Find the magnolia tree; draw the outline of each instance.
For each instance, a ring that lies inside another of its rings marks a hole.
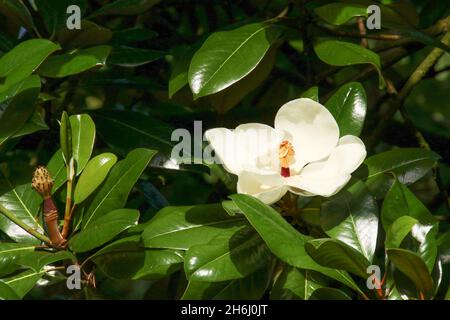
[[[268,1],[2,0],[0,10],[0,299],[269,299],[408,300],[449,299],[450,204],[448,191],[450,182],[449,127],[450,6],[447,1]]]

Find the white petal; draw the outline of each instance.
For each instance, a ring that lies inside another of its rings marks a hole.
[[[254,196],[262,201],[267,204],[272,204],[278,201],[284,196],[288,189],[282,177],[278,174],[258,174],[253,172],[243,171],[239,176],[238,180],[237,189],[238,193],[248,194]]]
[[[225,168],[231,173],[238,174],[243,170],[252,171],[263,173],[274,173],[279,171],[279,166],[278,151],[279,145],[283,138],[276,130],[269,126],[263,124],[253,123],[240,125],[233,131],[223,128],[218,128],[205,131],[205,136],[218,156],[222,161]]]
[[[320,160],[329,156],[332,151],[337,145],[339,137],[339,129],[335,119],[327,109],[319,103],[307,98],[301,98],[289,102],[283,105],[279,110],[275,118],[275,129],[286,131],[291,137],[291,141],[294,147],[295,155],[295,162],[293,165],[294,170],[299,170],[306,164],[310,162]]]
[[[304,196],[310,196],[319,195],[325,197],[329,197],[335,194],[341,190],[348,182],[352,177],[348,174],[346,175],[340,175],[332,177],[324,177],[304,176],[298,175],[286,178],[287,184],[291,187],[290,190],[292,192]]]
[[[362,141],[356,136],[347,135],[340,139],[338,145],[331,154],[328,159],[311,163],[304,167],[298,175],[286,179],[287,183],[292,187],[290,191],[303,195],[314,194],[328,197],[338,192],[351,178],[350,174],[359,167],[365,158],[366,154],[366,150]]]

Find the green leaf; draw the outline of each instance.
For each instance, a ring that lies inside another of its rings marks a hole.
[[[49,128],[46,123],[44,117],[45,119],[44,113],[42,108],[41,110],[42,112],[35,110],[31,116],[19,130],[15,132],[12,138],[23,137],[21,136],[29,135],[42,130],[48,130]]]
[[[136,149],[129,153],[125,159],[118,162],[112,169],[106,180],[93,199],[84,215],[82,227],[83,231],[86,228],[97,219],[109,212],[113,210],[123,208],[127,200],[129,193],[156,152],[152,150],[140,148],[142,149]]]
[[[97,219],[86,228],[70,239],[69,244],[72,250],[78,253],[89,251],[104,244],[125,230],[137,224],[139,217],[139,211],[131,209],[117,209]]]
[[[39,77],[33,75],[16,84],[12,85],[2,92],[0,94],[0,146],[10,138],[20,131],[23,126],[32,115],[35,110],[35,102],[38,96],[41,86]]]
[[[345,272],[322,267],[313,260],[305,251],[305,243],[311,238],[300,233],[291,226],[287,221],[283,219],[279,213],[259,200],[244,194],[235,194],[230,197],[243,213],[265,242],[271,251],[279,258],[292,266],[304,269],[317,271],[337,280],[358,291],[361,292],[350,276]]]
[[[64,162],[63,153],[61,149],[58,149],[53,155],[49,161],[47,165],[47,169],[48,169],[54,181],[54,185],[51,193],[55,193],[67,180],[67,174],[66,167]]]
[[[291,267],[285,267],[282,272],[278,277],[272,289],[270,297],[273,300],[308,300],[315,290],[324,286],[320,274],[313,271],[299,269]]]
[[[314,9],[315,13],[327,22],[334,25],[340,25],[345,23],[352,18],[358,16],[363,17],[367,17],[367,6],[362,4],[350,3],[332,3]]]
[[[6,77],[6,79],[0,86],[0,93],[10,86],[23,80],[29,77],[49,55],[55,51],[61,49],[58,45],[48,40],[42,39],[33,39],[22,42],[0,58],[0,78]]]
[[[27,270],[22,272],[18,274],[8,278],[4,278],[3,281],[14,291],[17,296],[21,299],[29,292],[42,277],[46,272],[45,270],[36,271],[32,269]]]
[[[374,155],[366,159],[361,167],[355,172],[355,176],[363,180],[367,180],[366,185],[376,196],[382,198],[391,185],[392,177],[391,172],[396,175],[401,183],[406,184],[412,184],[424,176],[434,165],[440,156],[434,152],[419,148],[399,148]]]
[[[223,234],[232,235],[246,223],[245,217],[241,216],[230,216],[217,204],[209,205],[174,207],[167,207],[158,212],[148,224],[142,234],[142,238],[146,247],[155,248],[164,248],[186,250],[195,245],[207,243],[217,236]]]
[[[263,268],[241,279],[234,279],[229,281],[215,282],[193,281],[189,281],[188,285],[181,299],[182,300],[256,300],[261,299],[268,285],[270,274],[267,270],[267,268]]]
[[[405,275],[414,283],[418,290],[422,292],[426,297],[430,297],[433,293],[433,282],[425,264],[421,258],[416,254],[412,252],[407,250],[394,248],[386,249],[389,258],[400,271]]]
[[[314,50],[319,58],[326,63],[335,66],[347,66],[357,64],[364,64],[368,63],[373,65],[377,70],[379,74],[379,85],[380,89],[385,86],[385,82],[381,72],[381,64],[379,55],[374,52],[359,45],[347,42],[332,40],[324,40],[314,45]]]
[[[141,27],[135,27],[131,28],[114,31],[112,35],[111,43],[114,45],[121,45],[131,43],[139,42],[155,38],[158,36],[158,33],[152,30]]]
[[[100,45],[108,43],[112,37],[112,32],[108,29],[98,25],[90,21],[82,20],[81,23],[81,29],[69,29],[65,28],[59,31],[57,38],[59,43],[64,47],[70,48],[74,49]]]
[[[197,98],[218,92],[230,86],[244,77],[256,68],[278,36],[278,32],[276,28],[268,24],[254,23],[229,31],[216,32],[209,36],[202,46],[194,55],[192,59],[188,74],[190,86],[195,98]]]
[[[75,264],[77,261],[76,257],[72,253],[68,251],[59,251],[55,252],[39,251],[35,251],[23,256],[18,259],[18,264],[31,268],[35,271],[39,272],[46,266],[65,260],[70,261]]]
[[[11,287],[0,280],[0,300],[19,300],[19,297]]]
[[[72,155],[75,161],[76,167],[76,174],[79,175],[82,171],[88,162],[91,156],[95,140],[95,136],[96,132],[94,123],[90,116],[86,114],[82,114],[80,115],[74,115],[70,117],[70,122],[72,141]]]
[[[387,194],[382,206],[381,215],[381,219],[384,229],[388,230],[394,221],[403,216],[409,216],[417,220],[422,224],[427,225],[432,225],[436,223],[436,220],[426,207],[423,204],[408,188],[397,179]]]
[[[66,111],[63,111],[61,119],[60,130],[60,142],[62,154],[63,154],[64,162],[68,165],[72,156],[72,135],[71,124],[69,118],[69,117]]]
[[[38,224],[37,218],[42,200],[38,193],[33,190],[30,183],[14,186],[9,178],[1,171],[0,176],[1,178],[3,175],[3,182],[9,186],[10,191],[0,196],[0,204],[15,214],[16,217],[20,219],[30,227],[43,234],[43,228]],[[2,215],[0,213],[0,228],[8,237],[17,242],[25,244],[40,244],[40,241]]]
[[[0,242],[0,277],[8,274],[15,270],[17,267],[16,263],[19,258],[30,253],[34,251],[34,246],[24,244],[10,243]]]
[[[42,64],[38,71],[40,75],[52,78],[61,78],[81,73],[95,67],[99,67],[104,66],[111,49],[111,46],[102,45],[84,49],[76,50],[70,53],[50,57]]]
[[[107,63],[124,67],[134,67],[141,66],[159,59],[163,57],[166,53],[161,51],[148,49],[125,47],[117,47],[112,50],[111,54],[108,59]]]
[[[156,279],[166,276],[179,269],[183,260],[182,256],[177,251],[152,249],[135,248],[134,250],[129,249],[121,251],[114,251],[97,256],[93,260],[100,270],[113,279],[132,279],[134,280],[145,279],[149,280]]]
[[[116,15],[116,14],[121,15],[133,15],[141,13],[146,11],[161,1],[159,0],[117,0],[115,1],[104,5],[99,9],[93,13],[90,17],[94,17],[100,15],[107,15],[111,14]]]
[[[385,245],[386,248],[399,248],[403,240],[408,234],[412,229],[414,225],[418,223],[417,220],[409,216],[401,216],[392,223],[389,228],[386,236]]]
[[[418,248],[418,253],[425,262],[430,272],[434,268],[437,251],[436,233],[438,226],[436,219],[415,195],[405,186],[396,180],[392,187],[387,194],[382,208],[381,215],[382,222],[385,230],[389,230],[395,221],[401,217],[406,216],[412,217],[419,222],[412,230],[412,235],[420,244]]]
[[[168,89],[169,98],[172,98],[175,93],[176,93],[186,85],[188,84],[188,73],[189,67],[192,57],[194,53],[194,48],[188,47],[180,53],[173,56],[171,75],[169,80]]]
[[[170,154],[174,145],[171,139],[171,135],[174,128],[163,122],[136,112],[113,110],[97,111],[92,113],[98,129],[99,134],[103,140],[113,148],[125,154],[135,148],[146,147],[154,149],[164,153]]]
[[[319,288],[314,291],[310,298],[310,300],[351,300],[351,299],[347,294],[340,290],[335,288],[323,287],[324,288]]]
[[[365,278],[368,276],[366,271],[370,263],[363,255],[351,247],[338,240],[330,239],[316,239],[308,241],[305,246],[308,253],[315,261],[321,265],[326,267],[348,271],[360,277]]]
[[[313,100],[317,102],[319,102],[319,90],[318,86],[312,86],[314,87],[310,87],[309,89],[302,93],[303,94],[299,97],[302,98],[308,98]]]
[[[224,114],[234,107],[251,92],[257,88],[267,79],[275,64],[275,60],[277,51],[275,47],[271,47],[259,64],[247,75],[239,81],[221,91],[210,96],[210,100],[217,113]]]
[[[359,136],[363,128],[365,116],[366,116],[367,102],[366,94],[363,86],[358,82],[351,82],[340,87],[326,103],[325,105],[337,121],[340,131],[340,136],[351,135]]]
[[[360,253],[370,262],[372,262],[376,246],[378,230],[378,208],[375,200],[366,187],[363,182],[359,181],[348,187],[323,202],[320,216],[322,228],[330,238],[340,240]]]
[[[116,162],[117,158],[114,154],[110,153],[103,153],[91,159],[87,164],[79,178],[76,185],[74,195],[74,203],[78,204],[82,202],[98,188],[105,179],[108,174],[110,170]]]
[[[250,227],[244,226],[232,235],[226,234],[224,235],[220,234],[207,243],[193,246],[186,252],[185,259],[185,271],[186,275],[189,280],[200,281],[216,282],[240,278],[247,276],[267,264],[267,258],[270,254],[265,244],[254,230]]]

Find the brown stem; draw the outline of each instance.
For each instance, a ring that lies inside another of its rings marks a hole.
[[[357,17],[357,23],[359,31],[359,33],[361,37],[361,46],[365,47],[366,49],[368,46],[368,41],[366,37],[365,39],[366,34],[366,30],[363,18],[361,17]]]
[[[65,248],[67,244],[66,240],[61,234],[59,230],[58,223],[58,211],[51,197],[47,197],[49,198],[44,199],[44,219],[50,236],[50,240],[52,245],[58,248]]]

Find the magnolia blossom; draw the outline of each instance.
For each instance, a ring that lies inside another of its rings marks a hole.
[[[240,125],[233,130],[222,128],[216,128],[205,131],[205,136],[226,170],[238,176],[237,191],[241,193],[248,194],[258,198],[268,204],[274,203],[280,199],[289,191],[302,196],[313,196],[317,195],[328,197],[335,194],[345,186],[351,177],[351,173],[358,168],[366,156],[366,150],[364,144],[358,137],[351,135],[340,136],[337,122],[329,111],[319,103],[307,98],[301,98],[289,102],[283,105],[276,114],[273,128],[265,124],[253,123]]]

